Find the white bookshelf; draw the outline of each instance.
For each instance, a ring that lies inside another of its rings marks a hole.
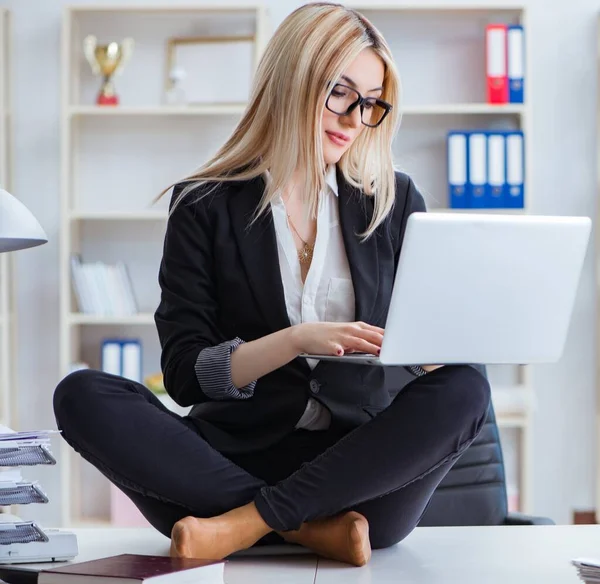
[[[532,211],[532,155],[532,99],[529,50],[530,41],[526,10],[522,5],[500,3],[496,6],[438,5],[411,5],[397,6],[381,3],[351,2],[346,4],[360,11],[383,33],[394,55],[402,79],[401,127],[394,145],[395,162],[412,177],[425,197],[428,209],[435,212],[522,214]],[[447,198],[446,134],[449,130],[492,129],[522,129],[525,134],[526,188],[524,209],[449,209]],[[531,366],[488,366],[493,398],[504,450],[516,450],[517,457],[508,456],[508,464],[515,458],[516,468],[506,468],[508,478],[515,483],[507,487],[518,490],[519,510],[527,513],[532,507],[532,411],[535,406]],[[526,95],[524,104],[488,104],[486,98],[485,57],[485,25],[498,22],[523,25],[525,29]]]
[[[216,103],[188,106],[164,106],[160,96],[164,49],[167,37],[204,33],[203,26],[221,33],[228,22],[241,34],[256,33],[256,59],[267,41],[267,14],[262,6],[193,7],[172,5],[147,7],[85,5],[65,8],[62,33],[61,159],[60,300],[60,363],[62,375],[67,374],[71,363],[83,360],[98,368],[100,343],[105,336],[139,336],[144,346],[145,375],[158,371],[160,354],[153,314],[160,296],[156,280],[166,221],[166,198],[157,206],[149,205],[153,197],[169,183],[197,167],[226,140],[244,110],[244,103]],[[383,32],[397,59],[404,87],[403,122],[394,149],[396,161],[417,181],[431,211],[466,212],[447,208],[445,137],[449,129],[501,127],[520,128],[526,132],[526,176],[531,178],[531,88],[527,85],[527,104],[492,105],[485,103],[484,50],[484,25],[489,22],[525,22],[525,10],[519,6],[501,6],[497,8],[394,6],[371,4],[357,7]],[[71,287],[69,257],[74,251],[82,254],[85,260],[123,260],[129,265],[141,313],[126,317],[105,317],[79,313]],[[519,438],[519,486],[522,511],[530,510],[531,416],[533,401],[530,367],[492,367],[490,373],[500,432],[516,432]],[[101,524],[107,521],[108,482],[93,467],[73,456],[65,445],[62,457],[62,525]],[[132,36],[136,41],[133,57],[115,83],[122,104],[114,108],[94,106],[94,98],[99,84],[83,58],[81,46],[85,34],[94,33],[101,42]],[[480,212],[528,213],[531,208],[532,187],[527,181],[525,210],[476,210]],[[446,74],[454,69],[463,73],[458,81]]]
[[[12,280],[12,254],[0,254],[0,423],[12,427],[16,427],[16,405],[11,397],[15,394],[14,387],[15,333],[14,318],[14,284]],[[11,128],[11,103],[9,86],[11,69],[10,51],[11,41],[11,27],[10,14],[8,10],[0,8],[0,186],[13,194],[11,182],[11,161],[12,143],[10,134]]]
[[[597,205],[597,212],[595,228],[595,242],[596,298],[596,335],[597,341],[600,340],[600,232],[598,228],[600,217],[600,205]],[[597,446],[596,461],[596,492],[595,496],[596,502],[595,508],[596,514],[596,522],[600,522],[600,406],[596,407],[596,442]],[[600,148],[600,91],[596,92],[596,136],[597,148]],[[600,12],[597,17],[596,29],[597,33],[596,58],[596,69],[600,80]],[[596,394],[598,403],[600,404],[600,358],[599,354],[600,346],[599,342],[596,351]],[[597,150],[596,159],[597,201],[600,201],[600,150]]]
[[[155,206],[151,202],[161,190],[198,166],[227,138],[244,111],[246,102],[227,101],[226,94],[221,102],[192,105],[164,105],[164,82],[168,39],[213,35],[254,37],[251,60],[254,68],[266,42],[266,11],[262,5],[196,6],[128,6],[104,5],[73,5],[64,9],[62,26],[60,296],[60,368],[62,377],[68,373],[73,363],[82,362],[99,369],[101,341],[107,337],[134,337],[142,340],[144,376],[160,371],[160,349],[154,323],[154,312],[161,296],[157,278],[167,216],[168,195]],[[139,310],[135,315],[117,317],[81,313],[71,285],[70,258],[72,253],[79,253],[84,261],[125,262],[129,270]],[[110,521],[110,485],[104,477],[63,443],[61,453],[62,525],[103,525]],[[131,36],[135,42],[131,59],[114,81],[120,104],[115,107],[95,105],[95,98],[100,82],[92,73],[83,53],[83,38],[93,33],[101,44]]]

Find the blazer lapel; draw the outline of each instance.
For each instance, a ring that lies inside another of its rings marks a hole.
[[[365,232],[372,215],[373,203],[359,190],[348,184],[338,167],[337,176],[339,196],[338,198],[340,223],[355,293],[355,320],[368,322],[376,302],[379,283],[379,273],[377,243],[375,234],[363,242],[358,234]]]
[[[274,331],[289,327],[290,323],[285,304],[285,299],[279,264],[276,236],[272,215],[270,209],[249,227],[250,220],[262,197],[265,186],[262,176],[245,183],[229,200],[229,211],[236,240],[247,278],[264,319]]]

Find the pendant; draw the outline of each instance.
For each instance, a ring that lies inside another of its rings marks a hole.
[[[313,248],[307,244],[305,244],[303,248],[298,252],[298,255],[300,263],[304,264],[306,263],[310,263],[313,253]]]

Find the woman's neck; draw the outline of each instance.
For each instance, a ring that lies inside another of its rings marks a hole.
[[[305,186],[304,171],[300,169],[296,169],[287,185],[283,190],[283,200],[287,203],[301,198]],[[326,168],[326,173],[330,170],[328,165]]]

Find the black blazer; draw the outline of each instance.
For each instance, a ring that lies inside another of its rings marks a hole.
[[[162,349],[161,363],[166,391],[181,406],[193,406],[190,414],[207,440],[222,453],[248,452],[270,445],[292,430],[304,411],[308,398],[313,397],[325,405],[339,424],[350,429],[364,423],[391,403],[389,378],[395,368],[320,362],[312,371],[304,359],[299,358],[257,380],[253,398],[213,401],[204,394],[196,376],[194,366],[201,349],[238,337],[248,342],[290,326],[286,309],[279,265],[275,231],[270,211],[249,228],[249,221],[266,187],[262,176],[252,180],[220,184],[214,193],[200,199],[193,192],[179,205],[168,220],[159,275],[162,298],[154,316]],[[358,235],[368,226],[373,209],[373,200],[347,183],[338,168],[339,216],[355,293],[355,319],[384,327],[398,259],[408,216],[415,211],[425,211],[424,200],[407,174],[396,172],[396,200],[394,210],[367,241],[362,243]],[[175,185],[170,205],[181,191],[182,185]]]

